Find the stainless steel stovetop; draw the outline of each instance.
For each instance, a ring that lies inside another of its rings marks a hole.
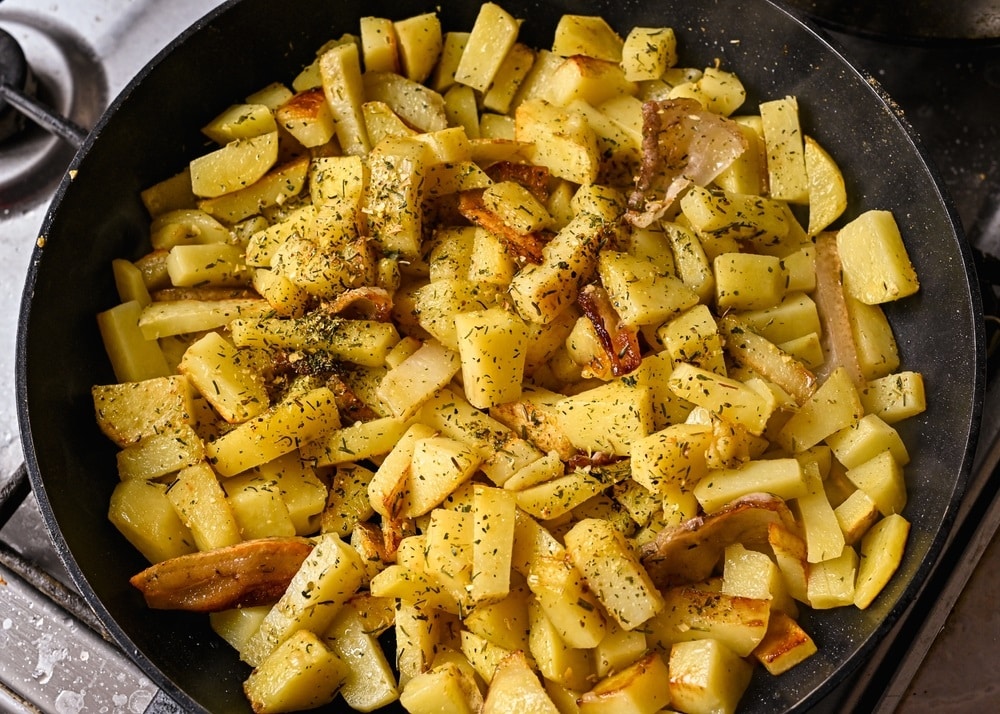
[[[15,337],[21,290],[31,251],[50,198],[74,150],[67,142],[30,127],[20,142],[0,142],[0,712],[77,714],[83,712],[163,713],[180,711],[131,661],[104,638],[101,626],[72,585],[50,544],[22,470],[14,390]],[[941,45],[895,44],[835,32],[846,56],[871,72],[903,108],[938,168],[974,247],[988,255],[1000,255],[1000,73],[1000,40]],[[40,99],[84,128],[92,126],[106,106],[140,68],[185,28],[217,5],[220,0],[0,0],[0,29],[17,38],[37,78]],[[891,711],[903,694],[1000,521],[1000,505],[993,504],[1000,477],[994,474],[1000,453],[993,443],[1000,430],[1000,403],[996,381],[991,379],[976,470],[944,567],[932,575],[925,593],[868,664],[817,708],[818,713],[849,709]],[[1000,284],[1000,270],[987,258],[981,266],[986,285],[984,300],[988,315],[998,315],[993,285]]]

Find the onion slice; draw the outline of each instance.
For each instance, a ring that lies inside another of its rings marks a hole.
[[[848,315],[842,280],[842,270],[836,240],[836,232],[823,232],[816,237],[816,286],[814,297],[823,330],[822,342],[826,356],[824,364],[817,372],[817,376],[823,381],[839,367],[844,367],[855,386],[862,387],[866,381],[862,373],[855,340]]]

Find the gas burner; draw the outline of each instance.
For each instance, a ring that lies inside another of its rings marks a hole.
[[[72,30],[51,17],[14,13],[1,13],[0,21],[0,75],[6,88],[0,100],[0,210],[5,215],[26,210],[49,199],[71,158],[83,132],[76,125],[91,126],[108,103],[108,89],[104,73],[86,42]]]

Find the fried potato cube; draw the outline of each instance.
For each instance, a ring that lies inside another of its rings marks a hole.
[[[426,171],[429,161],[429,149],[426,143],[410,138],[384,139],[368,156],[370,180],[364,211],[368,217],[369,230],[385,252],[399,251],[405,258],[415,259],[419,257],[422,238],[422,213],[420,209],[421,178]]]
[[[657,325],[698,304],[698,296],[678,278],[660,268],[654,262],[626,253],[605,249],[600,252],[598,263],[598,272],[614,307],[624,325]]]
[[[216,331],[208,333],[189,347],[177,368],[228,423],[236,423],[245,421],[260,414],[270,406],[270,401],[262,375],[250,365],[236,348]]]
[[[448,437],[437,436],[420,439],[414,443],[408,482],[409,493],[405,515],[412,517],[425,514],[438,505],[461,484],[469,480],[483,459],[471,446]]]
[[[118,530],[149,562],[155,564],[196,550],[195,541],[190,530],[181,519],[167,495],[167,484],[142,480],[127,480],[116,484],[109,501],[108,517]]]
[[[872,209],[865,212],[845,225],[837,232],[836,241],[843,271],[844,290],[861,302],[872,305],[900,299],[919,291],[919,282],[903,241],[898,224],[890,211]]]
[[[607,676],[579,697],[579,714],[610,714],[621,711],[628,711],[637,714],[652,714],[663,710],[671,701],[670,689],[662,685],[671,678],[666,662],[659,653],[651,652],[628,666]]]
[[[583,391],[559,401],[555,406],[557,422],[561,430],[576,448],[585,451],[603,451],[619,455],[627,455],[633,443],[652,432],[652,404],[650,390],[643,385],[634,385],[626,381],[614,381]]]
[[[864,610],[878,595],[898,568],[901,563],[910,528],[910,522],[898,514],[890,514],[874,525],[864,537],[861,544],[861,556],[853,604]]]
[[[270,312],[270,307],[266,300],[255,298],[230,298],[217,300],[182,299],[176,300],[153,302],[142,309],[138,322],[139,329],[146,340],[154,340],[163,337],[214,330],[224,327],[237,318],[255,317]]]
[[[331,702],[348,674],[348,664],[335,653],[330,650],[316,634],[307,630],[298,630],[254,669],[244,684],[244,690],[255,713],[260,714],[272,714],[307,709]]]
[[[365,421],[361,421],[333,430],[324,437],[299,446],[302,457],[315,461],[316,467],[333,466],[382,456],[390,451],[407,428],[407,421],[390,416]]]
[[[627,80],[634,82],[659,79],[667,69],[676,65],[678,60],[676,34],[671,27],[633,27],[625,38],[622,49],[621,63]]]
[[[329,143],[334,138],[336,131],[336,124],[324,91],[319,87],[314,87],[295,94],[275,110],[274,115],[279,124],[304,147],[309,148],[319,147]]]
[[[726,547],[723,566],[722,592],[731,595],[761,599],[769,599],[773,620],[777,610],[795,617],[798,613],[798,609],[794,601],[790,596],[782,574],[774,560],[765,553],[748,549],[739,543],[734,543]]]
[[[195,195],[200,197],[211,198],[227,194],[251,185],[264,176],[275,164],[278,158],[278,135],[276,130],[246,138],[235,139],[217,150],[193,159],[190,163],[192,190]]]
[[[669,689],[672,705],[683,711],[693,714],[733,714],[741,697],[749,684],[752,673],[752,665],[735,654],[720,641],[711,638],[697,641],[676,643],[671,649],[668,663],[669,675]]]
[[[245,540],[278,536],[292,536],[297,533],[281,494],[276,480],[263,478],[257,474],[247,474],[229,478],[225,484],[227,499],[239,526],[241,534]]]
[[[318,67],[321,78],[322,88],[335,124],[335,132],[340,145],[346,155],[363,155],[368,153],[372,147],[365,126],[362,107],[366,97],[362,77],[359,48],[355,42],[346,42],[327,49],[318,59]]]
[[[772,493],[786,499],[800,498],[808,493],[808,486],[802,465],[794,458],[752,459],[739,467],[712,471],[698,482],[693,489],[694,494],[706,512],[713,512],[735,499],[748,494],[761,492]]]
[[[783,98],[762,102],[759,107],[766,150],[770,197],[794,203],[807,203],[809,198],[809,185],[804,154],[803,136],[799,118],[798,102],[792,95]]]
[[[594,674],[594,663],[590,650],[571,647],[567,644],[537,601],[532,601],[529,606],[529,649],[533,664],[544,680],[555,682],[572,690],[582,690],[588,688]]]
[[[168,376],[171,372],[161,348],[155,337],[147,337],[143,332],[140,324],[144,308],[138,301],[130,300],[98,313],[97,322],[103,344],[118,382],[138,382],[148,379]]]
[[[814,137],[804,135],[804,158],[809,186],[809,212],[808,235],[815,235],[826,228],[842,215],[847,205],[847,196],[844,178],[835,160]]]
[[[530,626],[529,619],[529,606],[532,596],[526,586],[521,585],[510,589],[506,597],[494,602],[485,602],[477,605],[463,617],[463,625],[470,632],[492,643],[509,651],[521,650],[527,652]]]
[[[463,367],[460,354],[434,340],[427,340],[412,354],[386,373],[378,385],[377,394],[379,398],[388,408],[393,416],[402,419],[407,419],[415,414],[422,404],[440,389],[450,382]]]
[[[796,499],[794,504],[799,516],[807,547],[807,561],[813,564],[839,557],[845,548],[845,538],[839,522],[829,501],[817,468],[806,467],[802,472],[808,491]]]
[[[409,714],[431,714],[442,711],[453,712],[457,714],[474,714],[482,710],[483,697],[474,678],[466,671],[454,662],[446,661],[416,675],[407,682],[400,695],[400,702]]]
[[[536,55],[535,51],[527,45],[516,41],[507,53],[499,67],[491,85],[486,91],[482,100],[484,109],[497,113],[488,115],[493,117],[506,116],[511,108],[515,96],[534,64]]]
[[[885,516],[903,511],[907,500],[906,484],[902,467],[889,449],[846,471],[847,478],[859,488],[865,491],[875,502],[880,512]]]
[[[909,461],[909,454],[897,430],[875,414],[867,414],[854,424],[827,437],[826,441],[839,462],[849,469],[859,465],[886,450],[890,450],[894,458],[900,465],[906,465]]]
[[[488,1],[481,6],[455,72],[455,81],[483,93],[489,89],[517,38],[520,22],[498,5]]]
[[[574,564],[584,575],[590,589],[594,591],[606,610],[623,629],[630,630],[637,628],[663,608],[663,599],[647,573],[622,535],[609,520],[588,518],[576,523],[564,536],[567,553]]]
[[[744,426],[751,434],[759,435],[763,432],[769,418],[776,407],[773,395],[766,395],[758,391],[748,384],[694,366],[689,363],[681,363],[675,367],[668,380],[670,388],[677,396],[704,408],[726,420]]]
[[[368,72],[363,75],[363,89],[368,103],[379,102],[387,106],[408,126],[417,130],[416,132],[406,132],[399,138],[414,138],[419,140],[421,133],[434,132],[448,128],[446,103],[442,95],[422,84],[395,73],[379,72]]]
[[[514,433],[510,428],[469,404],[460,393],[446,387],[431,397],[420,410],[419,417],[422,422],[446,435],[470,445],[482,456],[483,462],[480,467],[495,485],[500,486],[522,467],[539,459],[543,454],[532,443]]]
[[[259,630],[252,635],[240,656],[252,666],[258,666],[285,641],[298,631],[322,632],[329,627],[339,611],[360,586],[364,573],[363,565],[356,550],[334,534],[322,534],[315,539],[314,547],[290,582],[286,591],[265,617]]]
[[[583,185],[595,183],[598,175],[600,161],[596,134],[584,118],[541,99],[533,99],[520,103],[515,112],[515,136],[517,141],[531,144],[530,157],[533,163],[548,168],[552,175]]]
[[[632,443],[632,478],[653,493],[664,495],[670,486],[690,490],[709,472],[705,456],[713,440],[712,427],[701,424],[672,424]]]
[[[810,564],[808,575],[807,594],[809,605],[815,609],[827,609],[846,606],[854,602],[856,579],[859,564],[858,555],[853,546],[846,546],[839,555],[822,561]]]
[[[198,201],[198,208],[222,221],[232,224],[256,215],[264,209],[278,205],[300,194],[305,184],[309,163],[308,156],[291,158],[286,162],[277,165],[255,182],[243,188],[219,196]]]
[[[846,370],[838,367],[785,424],[776,436],[777,443],[791,453],[803,451],[817,444],[830,435],[854,424],[862,415],[862,407],[857,390]]]
[[[473,406],[484,409],[518,399],[521,393],[526,353],[527,328],[519,316],[501,308],[462,312],[455,316],[455,328],[459,341],[459,353],[461,361],[462,381],[466,397]]]
[[[510,579],[515,529],[515,515],[517,506],[514,494],[503,489],[475,483],[473,494],[472,525],[472,567],[470,593],[472,601],[476,603],[496,601],[506,597],[510,590]]]
[[[206,551],[242,542],[242,538],[236,519],[216,474],[206,462],[183,468],[168,491],[168,498],[187,527],[191,529],[192,535],[199,550]]]
[[[789,670],[809,658],[818,651],[815,642],[801,626],[790,616],[783,612],[774,612],[770,618],[767,633],[762,641],[753,651],[752,656],[762,664],[769,673],[776,676]]]
[[[785,291],[785,275],[780,259],[770,256],[748,253],[724,253],[714,258],[713,265],[715,276],[716,305],[719,310],[755,310],[774,306],[780,303]]]
[[[687,586],[676,586],[662,592],[664,604],[661,610],[646,623],[647,638],[651,645],[668,648],[679,642],[709,638],[718,640],[740,656],[747,656],[765,635],[770,612],[770,598],[749,598]]]
[[[124,447],[154,433],[167,432],[177,428],[182,424],[193,424],[193,417],[190,382],[182,375],[171,375],[144,380],[94,386],[91,390],[98,425],[102,432],[119,447]]]
[[[845,293],[845,304],[857,353],[858,361],[863,377],[867,380],[881,378],[897,370],[900,365],[899,349],[891,326],[880,305],[868,305]]]
[[[221,475],[230,476],[260,465],[293,451],[301,444],[317,439],[340,426],[340,417],[334,394],[327,387],[319,387],[304,394],[290,397],[276,404],[261,414],[245,422],[208,444],[206,449],[209,459]]]
[[[746,98],[746,89],[737,75],[719,68],[710,66],[704,69],[701,76],[693,82],[684,82],[673,87],[668,94],[669,98],[691,98],[697,100],[708,110],[727,117],[742,106]]]
[[[511,650],[493,643],[477,634],[466,630],[461,630],[459,634],[461,652],[486,684],[490,684],[499,663],[513,652],[519,652],[528,653],[527,644],[524,649]]]
[[[440,21],[436,13],[430,12],[409,17],[395,22],[394,27],[397,38],[401,69],[401,73],[410,80],[416,82],[424,82],[430,75],[442,51],[443,37]]]
[[[656,334],[674,363],[688,362],[696,366],[725,376],[727,372],[723,350],[723,343],[718,324],[707,305],[697,304],[657,327]]]
[[[383,649],[371,627],[370,618],[364,610],[373,598],[352,598],[341,608],[328,628],[324,631],[322,639],[330,650],[346,664],[346,673],[339,692],[349,706],[358,711],[372,711],[390,704],[400,697],[395,675]]]
[[[834,512],[844,536],[846,544],[853,546],[858,543],[866,532],[879,520],[880,516],[877,505],[873,499],[862,489],[856,489],[834,508]]]
[[[735,316],[743,324],[753,331],[766,339],[778,344],[812,333],[820,333],[822,329],[816,304],[808,294],[798,291],[786,293],[779,304],[764,309],[739,312]]]
[[[597,58],[612,62],[620,62],[622,58],[623,39],[612,29],[605,19],[595,16],[564,14],[559,19],[554,34],[551,50],[554,54],[564,57],[579,55]]]
[[[606,622],[599,601],[589,588],[583,575],[566,556],[538,554],[531,563],[527,583],[545,615],[568,646],[576,648],[588,648],[596,646],[606,633]]]
[[[386,18],[369,16],[359,18],[359,33],[362,51],[364,71],[395,72],[400,71],[399,42],[393,21]]]
[[[860,392],[860,397],[866,413],[877,415],[887,423],[892,424],[920,413],[926,409],[926,397],[922,374],[914,371],[902,371],[881,378],[870,380]]]
[[[560,714],[546,692],[537,676],[528,663],[524,653],[519,651],[510,654],[498,663],[483,706],[482,714],[506,714],[509,710],[511,701],[517,701],[519,714]]]
[[[125,480],[158,478],[196,464],[206,457],[206,445],[191,424],[181,423],[166,431],[149,434],[119,451],[116,455],[117,468],[120,479]]]
[[[227,313],[232,338],[237,347],[285,348],[314,352],[326,352],[333,358],[363,366],[378,367],[383,365],[386,356],[400,338],[393,323],[370,320],[352,320],[324,314],[312,313],[302,318],[287,319],[268,317],[254,318],[253,309],[260,309],[259,301],[254,301],[249,310],[244,309],[243,317]]]
[[[590,106],[595,107],[618,95],[635,95],[638,89],[636,84],[626,79],[623,69],[618,62],[599,59],[582,55],[566,57],[553,74],[545,98],[553,104],[560,107],[567,107],[576,101],[582,101]]]

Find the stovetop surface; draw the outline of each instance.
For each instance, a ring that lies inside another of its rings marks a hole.
[[[31,497],[0,532],[0,598],[0,642],[5,653],[20,652],[19,656],[4,655],[0,687],[0,711],[81,712],[85,711],[172,712],[174,705],[159,694],[154,685],[88,625],[87,607],[71,591],[59,592],[69,582],[50,545]],[[896,42],[833,31],[829,34],[845,55],[879,81],[901,108],[939,172],[973,246],[987,256],[1000,256],[1000,121],[1000,42],[980,39],[973,43]],[[60,1],[8,0],[0,4],[0,27],[22,37],[43,56],[40,72],[55,106],[86,127],[93,124],[101,110],[145,62],[187,26],[218,3],[212,0],[131,0]],[[20,292],[34,240],[58,175],[42,175],[30,189],[35,194],[12,210],[2,187],[4,148],[0,145],[0,322],[0,487],[22,462],[14,399],[14,348]],[[989,257],[981,263],[986,314],[997,315],[993,284],[1000,284],[1000,272]],[[28,582],[9,569],[11,558],[38,565],[52,582]],[[984,418],[982,452],[1000,429],[995,401],[989,400]],[[39,35],[44,30],[68,39],[73,57],[60,59]],[[818,710],[837,711],[845,693],[837,691]],[[47,150],[70,160],[72,150],[53,139]],[[57,606],[37,588],[52,589],[64,602]],[[73,87],[59,89],[68,76]],[[83,609],[67,615],[66,607]]]

